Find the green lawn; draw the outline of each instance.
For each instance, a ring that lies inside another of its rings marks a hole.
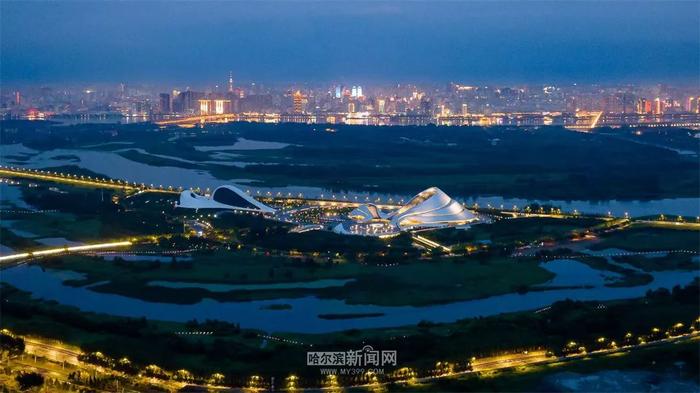
[[[652,251],[675,250],[689,250],[700,252],[700,231],[694,230],[664,228],[644,226],[633,226],[621,231],[615,231],[603,236],[600,242],[590,247],[597,250],[609,248],[618,248],[630,251]]]
[[[430,260],[411,260],[392,267],[348,263],[316,262],[277,256],[254,255],[247,251],[221,251],[213,253],[197,253],[193,261],[181,261],[176,263],[122,262],[111,262],[85,256],[68,256],[47,260],[43,265],[53,268],[87,273],[87,279],[68,284],[75,285],[105,281],[110,283],[95,286],[93,290],[118,293],[147,300],[180,303],[194,303],[206,297],[222,300],[244,300],[315,295],[324,298],[343,299],[350,303],[365,303],[383,305],[422,305],[472,299],[525,290],[531,286],[543,283],[552,278],[552,274],[538,266],[537,261],[495,257],[487,259],[479,257],[437,258]],[[232,284],[292,282],[350,278],[355,280],[342,287],[310,289],[268,289],[249,291],[210,292],[202,288],[173,289],[145,285],[150,281],[158,280],[203,283],[228,283]]]
[[[527,244],[537,240],[550,240],[565,239],[571,236],[572,232],[579,231],[584,231],[588,228],[604,223],[603,219],[591,218],[551,218],[529,217],[530,218],[501,219],[491,223],[477,224],[465,230],[450,228],[421,233],[426,237],[439,242],[450,245],[488,241],[500,245],[507,245],[518,246]]]

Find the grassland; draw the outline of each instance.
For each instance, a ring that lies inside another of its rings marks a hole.
[[[458,247],[469,243],[488,242],[500,246],[508,246],[513,247],[522,246],[537,241],[544,241],[567,240],[575,233],[581,233],[587,229],[604,223],[604,219],[590,218],[567,218],[527,217],[529,218],[501,219],[489,224],[480,224],[474,225],[467,230],[463,230],[451,228],[437,230],[424,233],[424,236],[438,242]]]
[[[693,255],[677,253],[663,254],[650,256],[646,255],[620,256],[614,258],[616,261],[628,264],[644,271],[651,272],[658,271],[681,270],[689,270],[687,271],[697,270],[700,266],[700,262],[697,255]]]
[[[476,257],[442,258],[431,261],[416,260],[404,262],[391,267],[353,263],[314,262],[277,256],[254,255],[246,251],[221,251],[211,254],[196,254],[193,261],[163,263],[108,261],[80,256],[69,256],[48,260],[42,265],[52,268],[75,271],[88,274],[85,280],[67,282],[72,285],[109,281],[91,288],[96,291],[109,292],[152,301],[186,304],[195,303],[206,297],[223,301],[285,298],[313,295],[323,298],[343,299],[349,303],[387,305],[391,306],[432,304],[479,298],[523,290],[551,279],[553,275],[540,267],[535,260],[521,261],[505,258],[480,259]],[[206,289],[206,283],[244,284],[264,284],[313,281],[322,279],[353,279],[342,287],[244,290],[234,290],[226,292],[213,292]],[[147,284],[157,280],[202,283],[201,288],[169,288]],[[379,286],[383,289],[379,292],[375,290]]]
[[[664,228],[654,227],[642,225],[635,225],[623,231],[615,231],[603,236],[600,242],[590,248],[598,250],[609,248],[616,248],[633,251],[687,250],[700,251],[700,231],[696,230]]]
[[[243,178],[259,180],[263,186],[316,186],[335,190],[375,191],[412,194],[429,186],[438,186],[450,194],[462,196],[493,195],[546,199],[643,199],[686,196],[695,197],[700,186],[700,170],[692,159],[661,147],[594,133],[584,134],[571,132],[559,127],[541,127],[536,130],[511,127],[383,127],[337,126],[337,133],[322,132],[320,126],[296,124],[238,124],[208,125],[205,132],[170,129],[162,130],[150,124],[113,126],[120,132],[93,125],[54,128],[47,124],[43,125],[14,122],[11,126],[24,132],[3,133],[4,143],[22,143],[36,149],[75,148],[74,140],[81,140],[83,146],[113,142],[132,142],[128,147],[144,149],[147,155],[131,149],[117,153],[134,160],[156,166],[172,166],[209,171],[221,179]],[[241,138],[289,143],[288,148],[267,150],[238,150],[236,160],[250,164],[242,168],[203,162],[215,160],[207,153],[197,150],[196,146],[230,146]],[[658,136],[692,146],[693,137],[680,130],[676,136]],[[93,149],[120,151],[126,145],[104,145]]]

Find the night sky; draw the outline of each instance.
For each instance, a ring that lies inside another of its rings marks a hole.
[[[137,82],[168,83],[210,83],[224,78],[231,69],[237,80],[272,82],[314,82],[347,81],[360,83],[427,82],[501,83],[594,82],[698,82],[700,66],[700,2],[633,1],[521,2],[364,2],[350,1],[326,3],[284,2],[243,3],[197,1],[174,3],[148,2],[91,3],[69,2],[1,2],[1,75],[3,83]]]

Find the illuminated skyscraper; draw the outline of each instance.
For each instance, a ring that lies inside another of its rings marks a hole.
[[[662,114],[663,112],[663,101],[658,97],[654,99],[653,112],[655,114]]]
[[[342,95],[342,87],[343,86],[339,85],[335,87],[335,98],[340,99]]]
[[[361,86],[357,86],[357,97],[363,97],[363,93],[362,88]]]
[[[357,86],[353,86],[351,90],[351,97],[355,98],[359,95],[358,94]]]
[[[232,93],[234,92],[233,79],[232,73],[230,70],[229,74],[228,85],[228,93]]]
[[[222,114],[231,113],[231,101],[226,99],[200,99],[199,102],[200,114],[203,115]]]
[[[385,113],[386,107],[385,109],[386,101],[386,100],[382,98],[377,99],[377,103],[378,113],[383,114]]]
[[[302,94],[298,89],[293,95],[293,107],[294,113],[303,113],[304,108],[303,107],[303,100],[304,98]]]
[[[210,102],[209,100],[201,99],[203,100],[199,100],[200,108],[200,114],[204,115],[208,115],[210,112],[210,105],[209,107]]]
[[[636,103],[636,113],[639,114],[645,114],[649,112],[647,110],[648,102],[646,98],[639,98]]]
[[[465,116],[469,114],[468,108],[468,105],[465,103],[463,103],[461,107],[461,113],[464,117]]]

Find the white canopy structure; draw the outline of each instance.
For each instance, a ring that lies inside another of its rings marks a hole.
[[[436,227],[466,224],[478,220],[476,216],[470,212],[460,203],[454,200],[437,187],[432,187],[423,191],[411,199],[407,204],[403,206],[391,215],[391,222],[402,229]]]
[[[375,227],[383,222],[382,233],[386,233],[387,228],[392,228],[395,233],[406,230],[414,229],[464,225],[478,221],[478,217],[469,211],[460,203],[454,200],[437,187],[431,187],[414,196],[408,203],[396,210],[386,213],[373,204],[362,205],[350,212],[349,217],[359,224],[348,227],[351,229],[338,228],[336,231],[343,229],[345,233],[354,233],[373,234],[377,231]]]
[[[183,191],[180,195],[179,202],[175,206],[179,208],[198,209],[239,210],[244,211],[270,214],[275,213],[274,209],[256,200],[238,188],[230,185],[224,185],[215,189],[211,196],[205,196],[197,194],[189,190]]]
[[[376,205],[372,204],[364,204],[351,211],[348,215],[351,219],[362,222],[366,222],[372,220],[377,220],[386,219],[387,215],[379,209]]]

